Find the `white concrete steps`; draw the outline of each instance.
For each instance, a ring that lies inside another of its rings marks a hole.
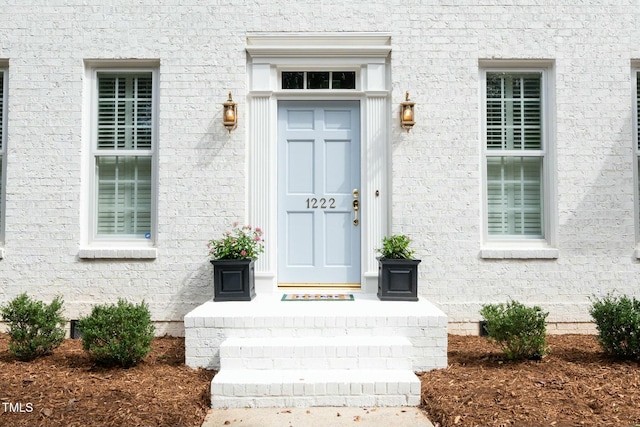
[[[336,337],[312,337],[228,338],[220,346],[221,371],[212,379],[212,408],[239,407],[297,407],[320,406],[417,406],[420,401],[420,381],[411,369],[412,345],[406,337],[371,336],[340,336]]]
[[[276,339],[272,338],[229,338],[220,345],[221,369],[401,369],[412,370],[412,347],[410,341],[404,337],[371,337],[343,336],[341,337],[285,337]]]
[[[322,406],[417,406],[420,402],[420,381],[413,372],[405,370],[278,370],[223,370],[217,374],[212,383],[212,408],[217,409],[228,407],[299,407]]]

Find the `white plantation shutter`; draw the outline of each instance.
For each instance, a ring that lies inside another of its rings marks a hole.
[[[544,159],[542,107],[542,73],[498,73],[488,72],[486,79],[486,151],[487,195],[487,220],[489,237],[513,237],[544,238],[543,195],[543,165]]]
[[[5,121],[4,116],[5,106],[4,97],[5,93],[4,86],[4,71],[0,69],[0,236],[2,235],[3,225],[2,221],[3,217],[2,213],[3,209],[2,203],[3,199],[3,189],[2,187],[4,171],[4,142],[5,132],[4,127]]]
[[[152,139],[153,119],[153,82],[151,73],[98,73],[97,140],[95,154],[95,161],[97,188],[97,204],[96,234],[102,236],[149,237],[152,229],[152,175],[153,143]]]
[[[152,146],[152,80],[151,73],[141,75],[118,75],[100,74],[98,88],[99,92],[98,121],[98,149],[105,149],[150,150]]]
[[[637,174],[640,176],[640,72],[636,72],[636,134],[637,138],[636,143],[638,144],[636,148],[636,153],[638,156],[637,160],[638,164]],[[640,200],[640,178],[637,178],[637,184],[638,188],[639,196],[638,200]]]
[[[97,159],[98,181],[98,234],[119,234],[143,236],[151,231],[151,157],[104,156]]]
[[[487,162],[488,227],[490,235],[496,235],[513,236],[517,235],[528,236],[542,236],[542,211],[541,207],[542,183],[542,160],[537,157],[522,157],[518,158],[506,157],[488,157]]]

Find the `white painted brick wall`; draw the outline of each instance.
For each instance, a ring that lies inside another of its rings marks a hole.
[[[88,313],[92,303],[114,302],[119,297],[148,301],[155,321],[165,321],[161,329],[181,333],[176,325],[189,310],[212,298],[211,267],[205,255],[205,242],[246,216],[246,71],[245,36],[247,31],[379,31],[392,33],[391,73],[393,110],[388,118],[395,122],[398,105],[407,89],[416,103],[417,126],[409,133],[392,128],[392,230],[412,236],[420,259],[420,293],[441,308],[457,323],[478,322],[480,305],[513,298],[549,309],[551,322],[588,322],[589,296],[614,291],[637,295],[640,270],[635,254],[631,87],[631,59],[640,58],[639,10],[634,0],[587,1],[475,2],[373,0],[293,2],[273,0],[252,3],[150,0],[113,2],[54,0],[46,2],[7,0],[0,9],[0,59],[9,61],[5,258],[0,261],[0,304],[24,291],[45,300],[62,295],[69,319]],[[148,58],[160,61],[160,99],[158,257],[154,260],[80,260],[81,214],[86,208],[82,190],[83,116],[84,59]],[[555,61],[557,182],[557,260],[481,260],[481,223],[478,60],[493,58],[547,59]],[[221,105],[230,89],[239,105],[239,127],[229,135],[220,125]]]

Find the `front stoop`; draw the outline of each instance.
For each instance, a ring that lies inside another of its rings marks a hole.
[[[321,406],[417,406],[420,401],[420,381],[411,369],[411,344],[405,337],[371,337],[344,336],[340,337],[290,338],[229,338],[220,347],[221,371],[214,377],[211,388],[213,408],[240,407],[298,407]]]
[[[185,315],[185,360],[189,367],[219,370],[212,383],[212,407],[352,406],[395,406],[419,404],[419,381],[414,373],[447,367],[447,316],[426,299],[415,302],[395,301],[381,301],[374,295],[356,294],[354,301],[281,302],[282,294],[259,294],[250,302],[207,302]]]

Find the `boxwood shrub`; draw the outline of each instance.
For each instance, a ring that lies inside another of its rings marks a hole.
[[[547,353],[546,338],[546,319],[549,314],[537,306],[528,307],[518,301],[511,301],[505,304],[493,304],[483,305],[480,313],[486,321],[485,329],[488,335],[488,339],[497,343],[505,353],[507,359],[540,359]]]
[[[592,305],[590,309],[590,313],[596,324],[597,330],[597,337],[601,347],[605,353],[625,359],[640,360],[640,302],[635,297],[631,298],[627,296],[616,296],[608,294],[602,298],[592,298]]]
[[[150,351],[155,329],[151,322],[150,312],[144,301],[136,305],[120,298],[116,304],[107,304],[94,306],[89,316],[79,319],[78,328],[82,334],[83,348],[100,364],[108,366],[119,366],[128,368],[137,365]]]
[[[65,335],[64,326],[66,322],[62,315],[63,301],[57,296],[49,305],[31,298],[24,292],[5,305],[0,308],[1,319],[8,324],[8,334],[10,338],[9,347],[10,353],[22,361],[29,361],[41,356],[49,354],[63,342]]]

